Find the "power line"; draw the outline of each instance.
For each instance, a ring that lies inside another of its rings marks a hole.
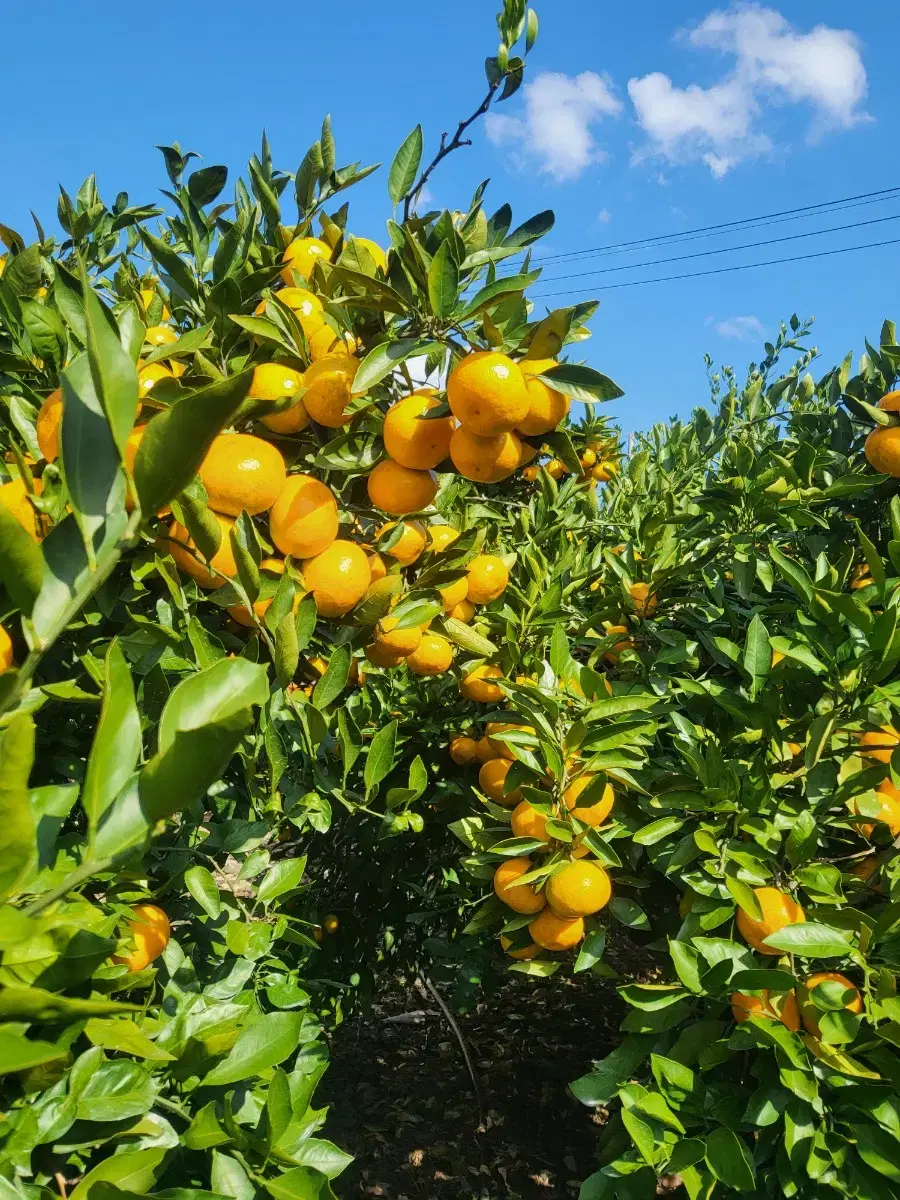
[[[896,196],[900,191],[900,185],[890,188],[768,214],[762,214],[729,222],[719,223],[695,229],[617,243],[606,246],[588,247],[551,255],[535,255],[534,259],[546,262],[574,257],[620,252],[667,241],[692,240],[699,236],[707,237],[713,234],[760,223],[776,222],[780,219],[800,219],[815,212],[826,209],[841,211],[837,206],[856,207]]]
[[[717,255],[752,248],[758,248],[781,243],[893,221],[900,220],[900,213],[860,222],[853,222],[839,226],[787,235],[781,237],[727,247],[722,247],[661,259],[610,267],[603,267],[583,272],[546,278],[542,281],[546,283],[582,278],[595,275],[639,269],[643,267],[690,260],[699,257]]]
[[[632,280],[602,285],[593,290],[597,291],[611,290],[671,281],[690,279],[756,268],[821,258],[861,250],[883,247],[900,243],[900,237],[879,242],[822,251],[754,263],[714,268],[698,272],[691,272],[643,280]],[[534,295],[532,299],[544,299],[557,296],[578,295],[583,294],[581,289],[571,289],[566,291],[545,293]]]

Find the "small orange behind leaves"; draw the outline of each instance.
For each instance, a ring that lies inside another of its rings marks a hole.
[[[412,470],[388,458],[377,464],[369,474],[367,485],[369,498],[374,507],[392,515],[402,516],[421,511],[431,505],[437,492],[437,479],[432,472]]]
[[[573,948],[583,939],[585,932],[584,921],[582,917],[569,918],[557,916],[548,906],[528,926],[533,941],[544,949],[552,951],[563,951]]]
[[[452,760],[458,765],[471,765],[477,761],[477,742],[471,737],[460,735],[453,738],[449,745],[449,753]]]
[[[426,676],[432,676],[445,673],[452,664],[453,652],[451,643],[443,637],[429,632],[424,634],[418,647],[407,659],[407,665],[414,674]]]
[[[503,678],[503,672],[501,668],[491,665],[481,665],[466,675],[460,684],[460,691],[468,699],[482,703],[496,703],[503,699],[504,693],[497,685],[489,682],[489,680]]]
[[[545,907],[546,900],[543,894],[535,891],[533,885],[529,884],[514,886],[521,877],[531,871],[534,867],[532,860],[526,857],[508,858],[498,866],[493,876],[493,888],[495,893],[502,902],[515,911],[523,914],[538,913]]]

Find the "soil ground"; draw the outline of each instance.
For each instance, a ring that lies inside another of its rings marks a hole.
[[[627,968],[633,956],[626,951],[615,964],[623,975],[616,981],[585,975],[565,978],[562,971],[546,982],[513,973],[496,993],[457,1020],[469,1048],[482,1094],[484,1115],[482,1121],[458,1040],[435,1002],[414,988],[385,990],[370,1014],[340,1026],[333,1039],[332,1060],[316,1098],[332,1105],[325,1134],[356,1158],[334,1186],[341,1198],[378,1197],[388,1200],[546,1200],[577,1197],[579,1183],[595,1169],[598,1127],[607,1114],[582,1107],[568,1092],[567,1083],[590,1069],[591,1060],[604,1057],[619,1041],[618,1026],[625,1009],[614,988],[637,973]]]

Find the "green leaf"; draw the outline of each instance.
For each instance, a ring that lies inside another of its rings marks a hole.
[[[165,1050],[156,1046],[144,1032],[130,1019],[126,1018],[93,1018],[87,1021],[84,1031],[88,1039],[93,1045],[128,1054],[134,1057],[161,1062],[172,1061],[175,1057]]]
[[[632,841],[640,845],[652,845],[673,833],[683,829],[684,825],[684,816],[674,816],[665,817],[646,826],[633,835]]]
[[[861,1122],[854,1123],[853,1130],[858,1152],[865,1163],[880,1174],[896,1182],[900,1182],[900,1144],[898,1138],[880,1127]]]
[[[497,653],[496,645],[488,639],[475,631],[468,625],[453,618],[446,617],[443,621],[443,629],[448,638],[463,649],[479,657],[488,658]]]
[[[388,190],[392,202],[395,206],[408,195],[416,180],[423,151],[423,132],[421,126],[417,125],[406,138],[399,148],[390,167],[388,179]]]
[[[573,968],[573,974],[594,968],[602,959],[606,941],[606,931],[601,927],[590,932],[580,947],[578,956]]]
[[[518,292],[524,292],[540,275],[539,270],[523,274],[503,276],[479,290],[464,306],[457,316],[460,321],[466,321],[497,300]]]
[[[804,922],[786,926],[777,932],[764,939],[764,944],[776,950],[781,950],[812,958],[841,957],[847,955],[850,949],[850,943],[844,931],[816,922]]]
[[[304,1021],[304,1014],[292,1012],[275,1012],[266,1014],[242,1031],[225,1059],[209,1071],[202,1080],[203,1086],[224,1086],[250,1079],[281,1063],[299,1047]]]
[[[305,855],[298,858],[284,859],[273,865],[267,872],[257,890],[257,898],[260,903],[267,904],[286,893],[299,887],[304,874],[307,860]]]
[[[769,673],[772,655],[768,632],[760,616],[755,614],[748,627],[743,659],[744,666],[751,679],[750,699],[755,698]]]
[[[590,1107],[608,1104],[617,1094],[619,1087],[634,1075],[637,1068],[651,1052],[656,1037],[645,1035],[631,1035],[625,1037],[617,1047],[605,1059],[593,1063],[592,1071],[571,1083],[570,1089],[575,1097],[583,1104]]]
[[[398,722],[394,720],[379,730],[373,737],[366,760],[364,771],[364,777],[366,796],[368,798],[381,781],[389,774],[393,766],[397,738]]]
[[[34,722],[30,715],[19,713],[13,716],[0,739],[0,899],[16,894],[29,877],[37,862],[37,843],[35,822],[29,798],[28,783],[34,759],[35,735]]]
[[[236,1159],[214,1150],[212,1156],[211,1185],[215,1191],[236,1200],[253,1200],[256,1196],[256,1189],[242,1166]]]
[[[214,438],[230,421],[247,395],[252,379],[252,369],[185,396],[148,422],[136,456],[134,471],[135,482],[143,513],[150,515],[157,512],[183,491],[197,472]]]
[[[105,678],[101,712],[88,760],[81,796],[82,806],[88,819],[90,844],[102,817],[119,792],[131,777],[141,751],[141,723],[137,708],[130,669],[117,640],[110,642],[105,661]]]
[[[65,1058],[68,1052],[66,1048],[42,1041],[28,1039],[22,1034],[7,1030],[0,1030],[0,1076],[26,1070]]]
[[[562,363],[550,369],[540,377],[552,388],[572,398],[587,404],[614,400],[624,395],[623,390],[605,375],[588,366],[578,364]]]
[[[63,372],[60,380],[63,393],[63,418],[61,426],[61,453],[71,504],[89,545],[95,533],[102,528],[113,508],[124,504],[124,477],[120,467],[121,454],[105,415],[88,354],[82,354],[75,358]],[[136,410],[136,404],[131,413],[132,423]]]
[[[628,898],[619,896],[613,896],[609,903],[609,909],[613,916],[621,923],[629,927],[646,930],[650,928],[647,916],[638,904]]]
[[[449,240],[445,239],[441,244],[428,269],[428,294],[432,313],[440,320],[445,321],[451,316],[456,305],[459,289],[459,272]]]
[[[121,459],[124,455],[128,436],[135,422],[139,401],[136,365],[122,347],[112,315],[105,311],[88,278],[84,263],[79,262],[86,327],[87,355],[95,392]],[[65,420],[62,433],[65,439]]]
[[[343,692],[348,680],[352,655],[349,646],[339,646],[332,651],[326,671],[316,684],[312,696],[312,704],[319,709],[324,709]]]
[[[195,865],[186,870],[184,876],[184,883],[193,898],[213,921],[219,917],[221,910],[221,900],[218,887],[214,877],[210,871],[201,865]]]
[[[88,1200],[93,1188],[102,1183],[109,1183],[124,1191],[144,1195],[148,1193],[153,1186],[162,1163],[168,1152],[166,1148],[148,1148],[110,1154],[84,1175],[74,1190],[69,1193],[69,1200]]]
[[[755,1186],[755,1174],[751,1157],[745,1143],[732,1130],[720,1126],[712,1132],[707,1139],[706,1150],[706,1162],[717,1179],[738,1192],[746,1193],[752,1191]]]
[[[364,393],[387,376],[402,362],[412,356],[427,354],[433,347],[433,342],[412,338],[407,338],[381,343],[368,353],[358,367],[352,387],[354,392]]]
[[[0,583],[5,588],[10,600],[26,617],[30,617],[42,586],[44,571],[44,559],[40,548],[7,507],[0,500]]]
[[[292,1150],[291,1157],[301,1165],[318,1170],[329,1179],[336,1178],[354,1159],[328,1140],[317,1138],[309,1138]]]

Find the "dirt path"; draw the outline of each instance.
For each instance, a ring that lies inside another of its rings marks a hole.
[[[546,983],[511,974],[498,992],[458,1020],[470,1049],[484,1099],[485,1118],[482,1124],[458,1042],[436,1005],[413,989],[386,994],[367,1019],[345,1023],[334,1036],[331,1067],[317,1096],[333,1105],[325,1133],[357,1158],[335,1185],[341,1198],[382,1197],[388,1200],[539,1200],[577,1195],[578,1183],[594,1170],[599,1115],[585,1109],[567,1091],[567,1082],[589,1069],[591,1059],[604,1057],[616,1043],[623,1008],[610,981],[584,976],[564,980],[562,972]],[[406,1014],[425,1013],[410,1022]]]

